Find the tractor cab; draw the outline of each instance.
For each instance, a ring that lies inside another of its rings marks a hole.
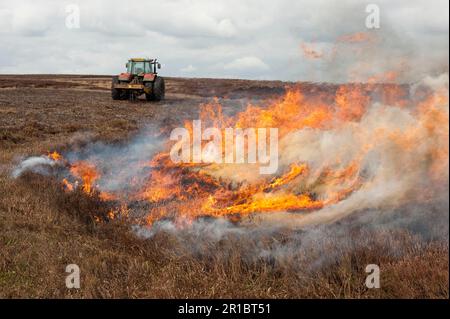
[[[161,64],[155,59],[150,59],[134,58],[129,60],[126,64],[127,72],[128,74],[141,76],[145,74],[154,73],[152,74],[157,74],[157,69],[161,69]]]

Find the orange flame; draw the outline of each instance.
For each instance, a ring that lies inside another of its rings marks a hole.
[[[94,183],[100,176],[96,169],[94,165],[90,163],[81,161],[75,163],[70,167],[70,171],[72,175],[82,180],[82,188],[85,193],[90,194],[94,191]]]
[[[58,152],[54,151],[48,154],[49,159],[50,158],[54,160],[54,161],[58,161],[62,159],[62,157]]]

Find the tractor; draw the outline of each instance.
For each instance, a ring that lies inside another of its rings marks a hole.
[[[161,64],[155,59],[131,58],[126,64],[126,72],[112,78],[111,94],[113,100],[127,100],[134,101],[141,95],[145,93],[146,101],[159,101],[165,98],[165,86],[164,79],[157,74],[157,69],[161,69]]]

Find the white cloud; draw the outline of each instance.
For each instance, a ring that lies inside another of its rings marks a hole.
[[[256,57],[252,56],[248,56],[248,57],[237,58],[231,62],[224,65],[224,69],[227,70],[244,70],[242,71],[249,70],[268,70],[269,68],[267,64],[266,64],[260,59]]]
[[[189,64],[189,65],[185,67],[180,69],[181,72],[184,73],[191,73],[197,70],[192,64]]]
[[[41,36],[45,34],[45,32],[49,31],[52,26],[52,20],[56,13],[53,7],[44,7],[36,2],[30,3],[23,3],[19,2],[19,5],[9,12],[10,23],[9,28],[9,32],[16,33],[21,36]]]
[[[218,30],[219,34],[225,37],[230,37],[236,35],[237,30],[233,24],[230,19],[222,19],[218,24]]]

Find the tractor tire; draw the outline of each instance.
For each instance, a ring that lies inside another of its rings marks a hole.
[[[160,101],[164,99],[165,95],[165,83],[163,78],[158,76],[157,76],[155,80],[152,85],[152,90],[150,94],[146,94],[146,99],[149,101]]]
[[[150,89],[151,94],[150,92],[149,94],[145,93],[145,97],[147,101],[152,101],[153,84],[154,83],[148,82],[147,82],[143,85],[147,88]]]
[[[112,80],[111,95],[113,100],[121,100],[123,98],[123,94],[122,94],[121,90],[117,89],[114,88],[114,84],[119,84],[118,77],[113,77]]]
[[[122,90],[121,94],[120,95],[120,100],[128,100],[129,98],[130,93],[128,92],[126,91],[128,90]]]

